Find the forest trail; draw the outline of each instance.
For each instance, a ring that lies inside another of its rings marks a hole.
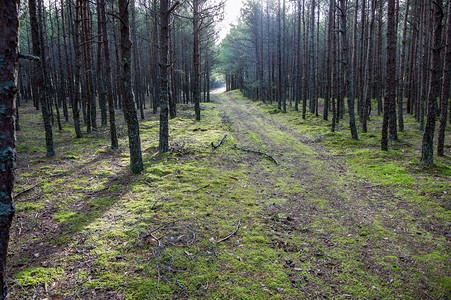
[[[232,93],[225,93],[214,98],[220,105],[218,109],[223,122],[229,125],[239,147],[261,150],[276,157],[280,164],[276,166],[271,162],[264,164],[253,154],[248,154],[247,164],[250,181],[259,191],[259,201],[265,203],[267,234],[274,248],[283,249],[287,257],[282,260],[294,285],[299,286],[308,298],[327,297],[347,297],[349,293],[355,295],[365,289],[372,298],[390,298],[407,297],[406,290],[399,281],[403,281],[415,290],[414,297],[429,297],[433,284],[428,280],[437,280],[435,272],[447,265],[422,266],[425,262],[435,264],[426,259],[419,264],[418,257],[435,253],[447,253],[439,250],[445,234],[431,224],[422,224],[423,216],[414,203],[397,195],[395,190],[371,183],[367,178],[357,175],[346,167],[346,162],[340,157],[331,155],[327,149],[318,143],[322,139],[313,140],[308,136],[298,133],[278,116],[276,109],[268,114],[262,111],[261,106]],[[349,292],[340,291],[340,285],[351,278],[355,285]],[[299,275],[300,270],[314,276],[314,280]],[[418,285],[408,281],[419,277]]]
[[[22,130],[18,132],[18,152],[16,214],[12,228],[9,263],[11,299],[149,299],[340,299],[446,299],[449,295],[449,209],[442,207],[449,197],[450,178],[437,169],[431,173],[416,168],[418,174],[406,169],[409,160],[401,159],[395,151],[384,154],[371,148],[365,149],[345,136],[344,129],[331,135],[324,125],[312,126],[318,119],[311,115],[307,125],[291,108],[285,115],[273,106],[251,101],[243,97],[239,91],[212,94],[213,103],[202,103],[202,120],[195,121],[192,106],[179,104],[178,117],[170,120],[170,153],[158,154],[158,116],[146,110],[146,119],[140,123],[144,164],[144,171],[138,175],[130,174],[126,138],[126,128],[123,122],[117,122],[121,152],[109,152],[108,127],[76,140],[71,124],[64,124],[63,132],[55,132],[57,158],[46,159],[39,115],[31,105],[22,107]],[[240,148],[263,152],[275,157],[279,165],[267,156],[238,149]],[[215,145],[227,134],[220,147],[211,149]]]

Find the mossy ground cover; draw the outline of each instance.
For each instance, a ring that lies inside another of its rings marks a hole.
[[[312,115],[305,122],[294,110],[282,115],[275,107],[251,102],[235,91],[213,96],[214,103],[202,104],[202,122],[194,122],[193,107],[180,105],[177,118],[170,121],[170,153],[158,155],[158,118],[150,114],[140,123],[144,165],[142,175],[132,175],[128,169],[129,160],[125,126],[119,121],[120,153],[108,150],[108,128],[103,128],[78,140],[69,124],[65,124],[62,132],[55,132],[57,158],[46,158],[39,114],[26,106],[22,111],[22,131],[18,133],[18,163],[16,192],[26,191],[16,199],[17,213],[13,224],[9,260],[11,299],[41,298],[64,299],[166,299],[181,298],[204,299],[303,299],[323,297],[347,298],[446,298],[450,293],[448,241],[449,211],[449,160],[440,157],[437,168],[425,169],[418,161],[418,132],[409,127],[388,153],[378,151],[378,131],[362,135],[360,141],[350,141],[345,125],[340,125],[334,135],[329,132],[328,123]],[[278,158],[279,166],[265,155],[238,150],[235,146],[262,151]],[[217,150],[211,149],[226,133],[227,137]],[[374,129],[379,121],[376,116],[369,127]],[[233,233],[228,240],[217,242]]]

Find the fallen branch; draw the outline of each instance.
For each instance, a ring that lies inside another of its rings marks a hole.
[[[217,243],[219,243],[225,241],[229,239],[237,233],[241,225],[241,215],[240,215],[235,231],[224,238],[221,239],[216,242]]]
[[[24,190],[19,192],[13,196],[14,198],[18,197],[27,192],[31,190],[39,185],[44,182],[49,180],[50,178],[54,178],[67,175],[72,171],[65,171],[63,172],[51,175],[46,179],[44,180],[42,180],[28,188]]]
[[[154,186],[150,183],[148,181],[144,181],[145,184],[152,188],[156,187]]]
[[[236,149],[244,151],[258,154],[263,155],[271,159],[275,162],[276,165],[280,165],[279,164],[278,160],[271,155],[262,151],[250,149],[238,147],[239,146],[235,146]]]
[[[162,238],[158,238],[153,235],[153,233],[148,234],[156,241],[158,242],[158,246],[161,247],[162,245],[162,244],[160,240]]]
[[[210,186],[210,184],[208,184],[204,186],[197,189],[192,192],[195,192],[200,191],[202,189],[206,188]]]
[[[16,198],[25,193],[33,189],[45,181],[46,180],[42,180],[37,183],[26,189],[21,191],[14,195],[14,198]]]
[[[214,150],[215,150],[220,147],[223,141],[227,136],[227,135],[226,133],[222,139],[221,139],[217,145],[214,145],[212,141],[211,145],[213,149]]]

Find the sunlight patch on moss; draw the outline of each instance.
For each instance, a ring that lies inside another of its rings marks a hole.
[[[22,286],[37,286],[43,284],[49,284],[53,282],[62,277],[63,273],[64,273],[63,269],[59,268],[51,268],[38,267],[34,268],[30,268],[20,272],[13,277],[16,279],[18,284]]]

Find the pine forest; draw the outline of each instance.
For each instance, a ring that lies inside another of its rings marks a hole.
[[[451,299],[451,0],[14,0],[0,0],[0,300],[33,299],[124,299]]]

